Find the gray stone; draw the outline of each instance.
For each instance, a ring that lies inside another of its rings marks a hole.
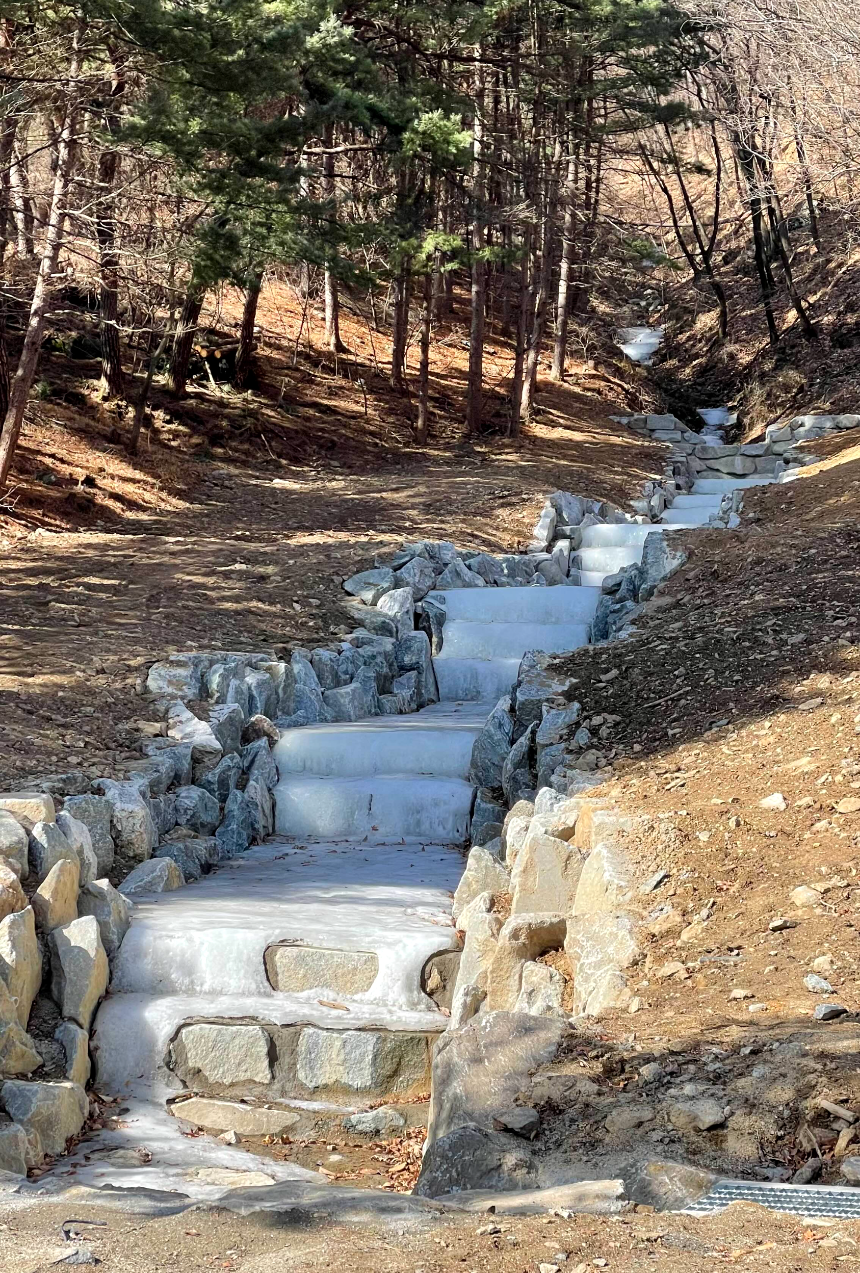
[[[244,793],[246,805],[250,815],[252,839],[256,842],[261,842],[273,833],[274,825],[274,805],[272,796],[268,786],[264,783],[255,778],[249,781]]]
[[[842,1005],[831,1003],[824,1003],[816,1005],[812,1016],[816,1020],[825,1022],[838,1019],[844,1016],[848,1013],[848,1009]]]
[[[433,1079],[428,1141],[430,1145],[459,1127],[471,1125],[492,1131],[495,1120],[513,1107],[530,1074],[539,1067],[551,1063],[558,1055],[568,1027],[565,1021],[517,1013],[491,1012],[471,1020],[462,1030],[444,1033],[436,1047],[433,1060]]]
[[[755,461],[751,457],[740,455],[736,455],[728,457],[715,459],[708,461],[709,468],[714,468],[723,473],[740,476],[748,475],[756,471]]]
[[[88,1033],[72,1021],[63,1020],[54,1032],[54,1039],[62,1045],[66,1060],[66,1078],[85,1089],[90,1077],[89,1038]]]
[[[0,1075],[4,1076],[27,1075],[42,1064],[42,1057],[35,1047],[34,1043],[18,1019],[18,1008],[8,990],[4,981],[0,980]]]
[[[357,597],[368,606],[375,606],[382,597],[398,585],[393,571],[386,567],[381,567],[357,573],[345,580],[343,587],[351,595]]]
[[[341,683],[338,672],[339,654],[329,649],[317,648],[311,654],[311,664],[320,686],[323,691],[337,688]]]
[[[510,806],[519,800],[528,798],[533,795],[536,786],[535,757],[534,744],[538,726],[536,721],[529,725],[525,732],[513,746],[505,759],[502,770],[502,788]]]
[[[575,1013],[597,1017],[607,1010],[625,1005],[631,997],[624,972],[641,960],[641,952],[630,917],[623,914],[592,913],[576,915],[568,918],[565,946],[573,975],[575,991]]]
[[[479,788],[476,794],[470,825],[470,834],[472,843],[481,845],[501,835],[501,830],[507,810],[506,806],[497,799],[492,789]]]
[[[356,951],[344,951],[313,946],[285,944],[269,946],[265,953],[266,972],[273,989],[281,993],[295,993],[318,989],[329,990],[346,995],[358,994],[369,990],[376,979],[379,969],[378,957],[374,952]]]
[[[291,660],[291,665],[295,678],[294,704],[296,712],[303,712],[308,718],[309,723],[325,722],[328,718],[327,711],[324,704],[320,685],[309,659],[302,652],[294,651]]]
[[[563,585],[566,581],[566,574],[555,560],[551,560],[538,562],[537,567],[537,572],[545,581],[548,586],[556,586]]]
[[[397,589],[409,588],[414,601],[421,601],[434,586],[435,573],[431,564],[421,557],[414,557],[397,571],[395,575]]]
[[[238,707],[242,714],[243,719],[250,715],[249,689],[244,674],[231,677],[224,696],[224,705]]]
[[[468,569],[482,578],[486,584],[493,586],[506,586],[507,582],[502,569],[497,559],[491,555],[483,552],[465,560],[465,564]]]
[[[363,719],[371,714],[364,688],[360,682],[354,680],[351,684],[323,692],[324,701],[332,720],[338,722],[351,722]]]
[[[484,579],[479,575],[469,569],[462,560],[457,559],[445,568],[439,576],[436,582],[436,589],[441,590],[482,587],[486,586]]]
[[[176,1118],[211,1131],[230,1131],[242,1136],[257,1137],[278,1136],[294,1128],[300,1120],[300,1115],[287,1109],[257,1107],[243,1103],[199,1097],[174,1101],[168,1107],[169,1112]],[[254,1179],[253,1184],[266,1184],[265,1179]],[[239,1183],[235,1178],[230,1180],[231,1184]]]
[[[39,882],[43,881],[54,866],[60,861],[65,859],[78,865],[78,856],[56,822],[37,822],[32,829],[29,838],[29,871]]]
[[[533,1187],[537,1180],[537,1171],[531,1154],[525,1145],[501,1132],[494,1132],[470,1125],[463,1125],[433,1141],[424,1152],[420,1176],[413,1191],[420,1196],[434,1198],[467,1190],[482,1190],[519,1191]]]
[[[80,870],[80,882],[81,886],[92,881],[98,876],[99,865],[88,826],[81,820],[73,816],[68,810],[64,809],[57,814],[57,824],[76,853]]]
[[[108,960],[102,945],[98,923],[94,916],[86,915],[53,930],[50,936],[51,964],[52,971],[51,994],[64,1016],[73,1020],[83,1029],[89,1030],[96,1005],[106,991],[109,977]]]
[[[226,802],[223,819],[215,834],[220,860],[225,860],[235,857],[249,847],[253,834],[253,820],[251,811],[243,793],[235,789]]]
[[[840,1165],[840,1173],[842,1177],[847,1184],[855,1187],[860,1185],[860,1157],[849,1156],[844,1158]]]
[[[96,919],[103,946],[109,959],[115,956],[130,925],[130,906],[125,897],[104,878],[85,885],[80,892],[78,900],[78,909],[81,916],[91,916]]]
[[[438,655],[442,650],[444,638],[444,626],[447,615],[446,608],[428,597],[421,604],[418,619],[418,628],[426,633],[430,642],[432,655]]]
[[[414,629],[414,600],[411,588],[407,587],[398,587],[387,593],[377,604],[377,608],[390,617],[395,624],[398,638],[407,637]]]
[[[36,936],[35,919],[32,907],[27,908],[0,920],[0,976],[17,1008],[19,1024],[26,1028],[33,1001],[42,983],[42,956]]]
[[[69,923],[78,917],[77,902],[80,883],[80,872],[77,860],[60,859],[51,869],[36,891],[32,895],[31,902],[38,929],[45,933],[49,933],[55,929]]]
[[[162,756],[173,765],[171,784],[184,785],[191,781],[193,765],[191,744],[181,743],[165,737],[145,740],[141,745],[143,755],[149,757]],[[108,832],[110,824],[110,813],[108,809]],[[91,826],[91,833],[95,841],[95,835]],[[64,807],[69,808],[68,799]]]
[[[528,1106],[514,1106],[509,1110],[499,1113],[494,1119],[494,1128],[499,1131],[503,1131],[529,1139],[534,1139],[540,1127],[540,1117],[538,1112],[535,1108]]]
[[[246,668],[246,664],[240,657],[225,657],[211,665],[205,675],[204,680],[205,693],[194,697],[204,697],[215,703],[222,704],[226,702],[229,688],[232,682],[241,680],[244,676]]]
[[[553,782],[556,771],[563,769],[567,759],[566,745],[560,743],[546,748],[538,753],[537,774],[537,789],[546,788]]]
[[[141,780],[145,783],[151,797],[156,797],[164,794],[171,785],[175,777],[175,769],[173,760],[168,752],[162,751],[137,763],[127,776],[128,780],[137,783]]]
[[[183,886],[185,882],[181,870],[171,858],[152,858],[136,867],[119,885],[119,891],[123,896],[133,899],[140,896],[174,890]]]
[[[249,744],[242,751],[242,765],[245,772],[249,775],[249,779],[259,782],[270,790],[274,789],[278,781],[277,770],[268,739],[263,738]]]
[[[835,993],[830,983],[825,979],[813,973],[811,973],[804,977],[804,985],[810,992],[818,994],[831,994]]]
[[[563,915],[554,913],[524,914],[512,915],[506,920],[500,931],[487,982],[487,1006],[490,1012],[511,1012],[520,994],[524,967],[551,950],[558,950],[563,946],[568,923]]]
[[[54,1083],[34,1083],[10,1079],[0,1086],[0,1101],[10,1117],[28,1133],[37,1132],[44,1153],[57,1157],[64,1153],[68,1139],[79,1134],[87,1115],[89,1103],[83,1088],[79,1085],[68,1080]]]
[[[670,536],[661,532],[654,532],[645,537],[641,562],[643,581],[640,591],[640,597],[645,600],[653,596],[659,584],[669,577],[686,564],[687,554],[679,544],[670,543]]]
[[[169,834],[176,827],[176,800],[173,794],[168,793],[162,796],[150,799],[149,806],[159,840]]]
[[[726,1116],[722,1107],[717,1101],[707,1098],[700,1098],[671,1104],[667,1111],[669,1120],[675,1129],[682,1132],[705,1131],[721,1126],[725,1121]]]
[[[6,861],[19,879],[26,879],[28,872],[28,832],[11,814],[4,810],[0,810],[0,857]]]
[[[152,860],[167,858],[174,862],[179,869],[186,883],[199,879],[203,873],[203,867],[198,855],[188,850],[187,845],[199,843],[199,840],[176,840],[161,844],[154,854]]]
[[[511,885],[511,879],[505,866],[484,847],[475,846],[469,852],[466,867],[454,895],[452,912],[455,922],[468,904],[476,897],[486,892],[492,894],[509,892]]]
[[[513,705],[517,723],[521,729],[533,723],[539,725],[543,715],[543,706],[546,701],[557,696],[565,697],[572,686],[571,678],[550,669],[554,657],[537,651],[528,651],[523,657],[518,672]]]
[[[166,661],[154,663],[149,669],[146,686],[148,692],[154,695],[164,696],[171,695],[186,699],[196,700],[202,697],[203,689],[203,675],[207,668],[209,660],[202,656],[190,654],[175,654]]]
[[[529,545],[529,549],[536,548],[541,551],[550,544],[553,538],[558,519],[557,512],[551,500],[545,503],[537,522],[533,528],[531,541]]]
[[[5,861],[0,861],[0,920],[8,915],[23,910],[27,905],[27,899],[17,875],[11,867],[6,865]]]
[[[199,787],[183,787],[178,790],[188,792],[202,789],[221,804],[225,803],[230,794],[237,784],[242,773],[242,759],[233,752],[224,756],[214,768],[200,778]],[[193,830],[203,830],[202,826],[195,826],[182,820],[179,812],[184,812],[184,805],[180,811],[179,791],[175,794],[177,801],[176,819],[179,824],[191,826]],[[214,823],[207,830],[212,831],[220,817],[220,809]],[[269,740],[264,740],[267,747]]]
[[[396,715],[400,714],[400,706],[397,694],[391,693],[392,694],[378,695],[378,714],[383,716],[388,715]]]
[[[395,1093],[424,1089],[429,1079],[429,1055],[427,1039],[424,1035],[354,1030],[334,1031],[308,1026],[302,1030],[297,1050],[296,1062],[298,1079],[310,1092],[328,1088],[364,1092]]]
[[[245,726],[245,716],[241,706],[234,703],[216,704],[210,711],[210,727],[221,748],[224,757],[239,751],[242,744],[243,731]],[[182,782],[180,775],[176,775],[176,781]]]
[[[392,684],[392,689],[398,703],[400,713],[404,714],[418,711],[419,675],[415,670],[403,674],[395,679]]]
[[[167,718],[167,735],[178,742],[191,745],[193,764],[215,765],[222,754],[222,747],[211,725],[195,716],[182,702],[178,701],[168,707]]]
[[[223,1086],[247,1082],[268,1085],[272,1076],[269,1057],[270,1043],[268,1034],[258,1025],[231,1025],[204,1023],[183,1026],[171,1048],[171,1069],[180,1068],[190,1084],[200,1088],[199,1075],[208,1084]]]
[[[451,541],[425,541],[404,545],[404,551],[411,551],[412,555],[424,557],[439,569],[451,564],[460,557],[460,553]]]
[[[178,788],[175,794],[176,800],[176,823],[204,836],[213,833],[220,820],[220,808],[218,799],[200,786],[191,785]]]
[[[269,717],[274,716],[278,709],[278,695],[272,677],[266,672],[259,670],[248,672],[245,677],[245,682],[248,688],[248,715],[263,715]]]
[[[14,1122],[0,1125],[0,1172],[25,1177],[28,1169],[27,1154],[28,1144],[26,1131],[18,1124]]]
[[[432,663],[429,641],[425,632],[414,632],[398,640],[395,646],[395,653],[398,669],[402,672],[416,671],[418,675],[417,688],[418,704],[419,708],[438,700],[439,695]]]
[[[716,1181],[716,1177],[707,1171],[685,1164],[661,1161],[632,1162],[624,1176],[625,1194],[631,1201],[641,1205],[653,1207],[657,1211],[682,1211],[702,1197],[709,1193]]]
[[[539,819],[535,819],[516,858],[511,877],[512,913],[552,912],[573,915],[577,889],[583,866],[583,856],[578,848],[543,831]]]
[[[475,740],[472,750],[469,779],[479,787],[498,788],[502,787],[502,775],[503,767],[512,746],[513,722],[510,712],[510,696],[500,699],[490,714],[485,725]]]
[[[392,638],[396,637],[396,630],[395,626],[389,617],[376,609],[374,601],[373,608],[355,603],[342,603],[341,608],[353,623],[368,630],[371,634]]]
[[[555,969],[547,965],[530,961],[523,969],[520,992],[514,1007],[514,1012],[538,1016],[562,1017],[566,1015],[563,1005],[565,981],[561,974]]]
[[[116,850],[127,858],[138,861],[144,861],[150,857],[158,839],[156,830],[147,801],[143,798],[137,785],[132,782],[117,782],[107,779],[99,779],[95,784],[111,806],[111,834]]]
[[[365,1135],[380,1136],[395,1132],[406,1126],[406,1120],[398,1111],[388,1106],[380,1106],[375,1109],[354,1114],[346,1117],[343,1121],[344,1128],[348,1133]]]
[[[549,498],[549,502],[557,512],[559,522],[565,526],[578,527],[588,511],[588,503],[583,497],[560,491],[555,491]]]

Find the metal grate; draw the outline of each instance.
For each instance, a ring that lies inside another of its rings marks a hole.
[[[830,1217],[842,1219],[860,1219],[860,1188],[828,1186],[795,1185],[779,1183],[736,1180],[722,1180],[717,1183],[709,1193],[684,1209],[684,1213],[698,1215],[711,1214],[722,1210],[734,1201],[754,1202],[768,1209],[806,1217]]]

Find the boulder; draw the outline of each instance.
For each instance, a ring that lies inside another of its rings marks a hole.
[[[498,701],[473,745],[469,775],[469,780],[479,787],[501,788],[503,767],[512,746],[513,722],[510,712],[510,697],[506,696]]]
[[[343,1121],[344,1129],[351,1134],[359,1134],[377,1137],[384,1137],[386,1133],[393,1133],[405,1127],[406,1119],[394,1108],[387,1106],[380,1106],[375,1109],[361,1112],[348,1116]]]
[[[241,737],[241,745],[244,746],[256,741],[261,738],[266,737],[269,741],[270,745],[274,746],[280,739],[280,732],[272,720],[260,715],[251,717],[243,726]]]
[[[414,1189],[419,1196],[434,1198],[467,1190],[520,1191],[534,1187],[537,1181],[537,1170],[531,1153],[522,1141],[500,1132],[489,1131],[472,1125],[464,1125],[432,1142],[424,1153],[420,1175]]]
[[[172,858],[152,858],[136,867],[119,885],[119,892],[128,899],[151,894],[174,890],[183,886],[185,881],[181,871]]]
[[[398,640],[395,645],[394,652],[398,669],[402,672],[415,671],[418,675],[417,686],[418,708],[438,700],[439,695],[432,663],[429,641],[425,632],[416,631]]]
[[[107,779],[100,779],[95,784],[111,806],[111,834],[116,850],[127,858],[137,861],[144,861],[149,858],[158,841],[157,833],[147,801],[143,798],[137,785],[132,782],[117,782]]]
[[[485,848],[476,846],[471,849],[468,856],[466,867],[454,895],[452,912],[455,922],[468,904],[477,896],[484,893],[507,893],[511,886],[511,879],[505,866]]]
[[[161,751],[135,764],[134,768],[127,776],[128,780],[138,783],[142,780],[145,784],[150,796],[156,797],[165,793],[175,778],[174,762],[168,751]]]
[[[91,916],[96,919],[103,946],[109,959],[115,956],[130,925],[130,906],[125,897],[105,878],[91,882],[82,888],[78,898],[78,911],[81,916]]]
[[[427,1039],[423,1035],[355,1030],[334,1031],[307,1026],[301,1031],[296,1056],[297,1079],[312,1093],[328,1088],[369,1093],[395,1093],[426,1089],[429,1079],[429,1056]]]
[[[167,737],[148,740],[141,744],[142,753],[150,758],[159,757],[172,765],[173,770],[170,784],[185,785],[191,781],[193,767],[192,748],[190,743],[181,743]]]
[[[511,874],[512,914],[535,912],[556,912],[567,916],[573,914],[578,884],[583,867],[583,855],[576,846],[545,833],[536,817],[518,854]]]
[[[185,699],[197,700],[203,696],[203,679],[210,660],[204,656],[189,654],[175,654],[166,661],[156,662],[150,667],[147,678],[146,689],[151,694],[161,696],[174,696]]]
[[[303,713],[309,723],[326,722],[329,718],[323,699],[321,687],[309,659],[303,651],[294,651],[291,660],[291,666],[295,679],[294,704],[296,713]]]
[[[473,845],[484,845],[490,840],[500,837],[507,809],[496,797],[493,789],[478,787],[470,823],[470,837]]]
[[[70,923],[78,917],[77,901],[80,884],[80,872],[78,862],[61,859],[51,870],[32,896],[31,901],[37,927],[44,933],[50,933],[56,928]]]
[[[188,828],[195,833],[206,836],[214,832],[220,820],[220,809],[219,800],[207,790],[200,786],[191,785],[178,788],[175,794],[176,802],[175,812],[177,824]]]
[[[260,670],[246,672],[245,681],[248,691],[248,715],[263,715],[269,717],[274,716],[278,710],[278,694],[273,679],[267,672]]]
[[[463,588],[473,588],[486,586],[485,581],[480,575],[470,570],[461,559],[456,559],[442,571],[437,580],[436,585],[436,590],[445,590]]]
[[[625,1006],[631,997],[624,971],[640,961],[642,953],[636,938],[632,921],[628,915],[595,914],[573,916],[568,921],[565,948],[570,963],[575,989],[574,1011],[580,1015],[597,1016],[610,1009]]]
[[[280,660],[262,663],[259,670],[266,672],[271,678],[275,688],[276,696],[276,704],[272,716],[290,714],[294,709],[295,687],[295,674],[291,664]],[[254,716],[249,697],[249,703],[245,712],[245,716]],[[241,742],[254,741],[251,738],[247,739],[242,738]]]
[[[535,810],[535,804],[532,800],[520,799],[508,811],[504,819],[501,836],[502,846],[502,854],[509,867],[513,865],[528,833]]]
[[[386,567],[379,567],[358,573],[345,580],[343,586],[346,592],[353,596],[357,597],[368,606],[376,606],[378,602],[384,595],[397,587],[394,571]]]
[[[233,703],[216,704],[210,711],[210,727],[221,748],[224,759],[240,750],[245,726],[245,713],[240,705]],[[176,781],[184,786],[188,779],[176,774]]]
[[[568,922],[562,914],[519,914],[510,917],[502,926],[489,974],[487,992],[487,1005],[490,1012],[510,1012],[517,1001],[522,987],[523,967],[550,950],[558,950],[564,945]]]
[[[243,792],[235,789],[229,797],[224,808],[223,819],[215,834],[220,860],[226,860],[234,857],[248,848],[253,837],[253,818],[251,810]]]
[[[78,863],[77,854],[55,822],[37,822],[32,828],[29,838],[29,872],[40,882],[44,880],[56,863],[64,859]]]
[[[514,1006],[514,1012],[537,1016],[566,1017],[563,1005],[565,981],[562,975],[555,969],[544,964],[533,962],[525,965],[523,970],[520,993]]]
[[[191,745],[194,765],[203,764],[210,768],[221,758],[222,747],[211,725],[195,716],[180,700],[168,707],[167,718],[167,732],[169,737],[180,743]]]
[[[264,1108],[231,1101],[209,1099],[205,1097],[196,1096],[188,1099],[178,1099],[167,1106],[169,1112],[176,1118],[213,1132],[232,1131],[241,1136],[279,1136],[295,1127],[301,1117],[297,1112],[281,1108]],[[265,1184],[265,1179],[253,1183]]]
[[[518,801],[533,796],[536,785],[534,742],[537,730],[537,723],[533,722],[513,746],[505,759],[502,769],[502,788],[510,806]]]
[[[28,833],[20,823],[7,811],[0,809],[0,856],[20,879],[26,879],[28,872]]]
[[[80,882],[81,886],[97,878],[99,871],[99,865],[89,829],[86,823],[76,817],[65,808],[57,814],[57,824],[76,853],[80,871]]]
[[[0,1172],[25,1177],[29,1166],[27,1159],[28,1149],[28,1140],[26,1131],[19,1124],[12,1122],[0,1125]]]
[[[551,708],[545,712],[540,722],[536,735],[536,745],[539,756],[544,748],[553,746],[566,741],[576,727],[581,718],[581,707],[579,703],[575,702],[563,708]]]
[[[434,587],[435,573],[431,564],[424,558],[417,555],[395,572],[396,589],[408,588],[412,594],[413,601],[417,602],[423,599]]]
[[[661,532],[653,532],[645,538],[640,566],[642,573],[642,582],[639,595],[641,600],[646,600],[653,596],[659,584],[683,567],[687,560],[687,554],[681,545],[674,542],[673,537]]]
[[[374,608],[356,603],[342,603],[341,608],[353,623],[373,634],[391,638],[396,637],[396,628],[390,618]],[[375,607],[375,602],[371,604]]]
[[[717,1181],[717,1177],[706,1171],[690,1165],[663,1161],[632,1161],[624,1174],[625,1196],[639,1205],[651,1207],[656,1211],[683,1211],[709,1192]]]
[[[447,615],[446,607],[427,597],[421,605],[417,628],[426,633],[430,642],[432,655],[438,655],[443,648],[444,626]]]
[[[256,781],[265,786],[270,790],[274,789],[278,781],[278,774],[268,739],[262,739],[247,745],[242,751],[242,763],[244,772],[248,774],[250,780]]]
[[[50,823],[55,821],[55,808],[52,796],[45,792],[21,792],[17,793],[0,793],[0,811],[7,811],[29,834],[38,822]]]
[[[394,679],[391,687],[398,704],[399,712],[403,714],[417,712],[419,704],[419,674],[415,671],[410,671]]]
[[[414,600],[411,588],[407,587],[398,587],[389,592],[377,602],[377,607],[391,618],[395,625],[398,638],[407,637],[414,629]]]
[[[555,491],[549,498],[549,502],[556,511],[558,520],[563,526],[578,527],[589,510],[588,503],[583,497],[560,491]]]
[[[73,1083],[85,1088],[89,1080],[91,1069],[89,1053],[89,1034],[73,1021],[63,1020],[54,1032],[54,1039],[62,1046],[66,1060],[66,1077]]]
[[[94,916],[87,915],[57,928],[50,935],[51,966],[52,970],[51,994],[65,1018],[70,1018],[83,1029],[89,1030],[95,1008],[107,989],[109,974],[108,961],[101,940],[99,926]]]
[[[247,1083],[269,1084],[272,1077],[269,1036],[260,1026],[201,1023],[182,1027],[170,1050],[170,1067],[180,1073],[184,1081],[197,1088],[205,1084],[220,1086]]]
[[[23,910],[28,904],[26,896],[21,886],[18,876],[13,869],[0,859],[0,920],[11,914]]]
[[[459,1127],[471,1125],[492,1131],[496,1119],[514,1106],[529,1077],[538,1067],[552,1063],[559,1054],[568,1029],[566,1021],[516,1013],[491,1011],[474,1019],[457,1032],[446,1032],[440,1039],[434,1052],[432,1092],[428,1139],[430,1145]]]
[[[726,1118],[723,1108],[717,1101],[709,1098],[702,1098],[673,1103],[669,1107],[667,1113],[670,1122],[675,1129],[682,1132],[706,1131],[721,1126]]]
[[[242,773],[242,761],[239,755],[233,752],[223,756],[215,767],[200,778],[199,788],[191,787],[179,788],[185,791],[192,791],[201,789],[215,799],[220,804],[225,803],[230,794],[237,784]],[[195,830],[202,830],[201,826],[195,826],[182,820],[179,815],[179,792],[177,792],[177,823],[190,826]],[[220,809],[216,823],[220,816]]]
[[[79,1133],[87,1116],[89,1104],[83,1087],[70,1081],[43,1083],[34,1083],[18,1080],[9,1080],[0,1085],[0,1102],[10,1117],[28,1133],[36,1132],[44,1152],[55,1157],[64,1153],[68,1139]]]
[[[4,982],[0,979],[0,1076],[10,1076],[28,1074],[42,1064],[42,1057],[17,1017],[18,1009]]]
[[[267,785],[253,778],[248,784],[244,792],[246,805],[250,813],[252,837],[256,842],[261,842],[268,836],[272,834],[274,827],[274,806],[272,796]]]
[[[13,913],[0,921],[0,976],[17,1007],[20,1026],[26,1027],[33,1001],[40,987],[42,978],[42,956],[36,936],[34,912],[30,906],[23,910]]]
[[[536,651],[527,651],[520,664],[514,695],[513,705],[516,721],[520,729],[526,728],[533,723],[538,725],[542,722],[544,702],[558,696],[566,697],[573,684],[572,678],[552,670],[553,656]]]
[[[171,859],[179,869],[186,883],[200,879],[203,873],[203,866],[198,855],[188,850],[187,845],[200,843],[197,839],[187,840],[183,839],[166,842],[160,845],[153,855],[153,860],[164,858]]]
[[[565,584],[567,576],[567,572],[563,570],[559,561],[552,557],[549,561],[539,561],[536,568],[538,573],[545,581],[548,586],[557,586]]]
[[[558,513],[549,499],[544,505],[540,515],[533,529],[529,550],[543,551],[552,542],[558,519]]]
[[[370,707],[363,684],[357,680],[347,685],[323,692],[323,698],[331,719],[336,722],[354,722],[365,718],[371,714]]]

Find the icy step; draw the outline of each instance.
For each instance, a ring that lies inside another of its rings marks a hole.
[[[624,567],[641,561],[644,539],[624,546],[602,547],[588,547],[580,549],[577,554],[580,571],[609,574],[617,572]]]
[[[378,717],[359,722],[310,726],[286,731],[273,751],[280,777],[300,774],[319,777],[353,778],[396,773],[463,779],[467,776],[473,743],[486,720],[486,709],[440,702],[414,715]]]
[[[637,546],[641,549],[647,536],[655,531],[659,533],[667,530],[664,525],[652,523],[629,523],[625,524],[601,524],[583,529],[580,550],[594,548],[622,548],[628,546]]]
[[[673,510],[691,509],[707,507],[713,511],[719,510],[722,498],[721,494],[694,494],[680,494],[676,496],[671,506]]]
[[[362,952],[375,958],[379,971],[359,1000],[371,1006],[379,1019],[380,1005],[398,1011],[434,1011],[434,1005],[420,992],[420,971],[430,954],[457,946],[450,918],[451,896],[463,871],[462,853],[440,844],[375,846],[322,843],[298,846],[274,839],[223,865],[215,872],[180,890],[161,894],[135,906],[130,929],[116,958],[109,1002],[128,994],[157,996],[184,995],[278,999],[265,969],[265,949],[278,943],[344,952]],[[306,996],[292,995],[293,1013],[319,1012],[314,988]],[[316,989],[343,992],[343,985],[323,983]]]
[[[429,593],[429,598],[446,608],[447,620],[463,620],[479,623],[589,624],[593,619],[600,595],[599,589],[555,586],[544,587],[454,589]]]
[[[763,475],[762,476],[738,477],[724,479],[716,478],[700,478],[696,480],[692,488],[692,494],[722,494],[729,493],[733,490],[773,484],[775,479],[771,476]]]
[[[350,778],[324,778],[296,775],[283,775],[275,790],[275,824],[278,835],[378,843],[403,840],[410,841],[462,844],[467,837],[473,792],[472,786],[464,780],[420,777],[396,772],[392,774]]]
[[[504,622],[481,623],[462,620],[448,619],[445,625],[443,651],[434,664],[438,668],[439,659],[452,658],[500,659],[521,658],[528,649],[553,653],[573,650],[589,642],[589,624],[551,624]]]
[[[709,519],[719,510],[719,500],[715,508],[708,506],[676,510],[672,508],[666,510],[663,515],[662,520],[664,524],[676,526],[682,525],[687,527],[708,525]]]
[[[510,693],[518,674],[520,658],[512,658],[487,660],[445,657],[444,646],[441,654],[433,658],[440,699],[479,702],[489,705],[488,710],[502,697]],[[563,591],[558,588],[552,591]],[[599,586],[594,590],[599,592]]]

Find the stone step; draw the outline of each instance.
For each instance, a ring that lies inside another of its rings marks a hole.
[[[435,1010],[420,988],[421,970],[431,954],[459,946],[450,918],[451,896],[463,871],[462,853],[445,845],[399,846],[313,844],[302,847],[274,839],[222,865],[219,870],[182,889],[153,896],[135,906],[133,923],[115,959],[111,995],[273,996],[279,988],[310,990],[327,997],[360,993],[363,1000],[395,1010]],[[357,956],[346,971],[342,953]]]
[[[654,523],[628,523],[624,524],[603,524],[585,528],[582,533],[582,542],[579,554],[588,549],[637,547],[640,549],[648,535],[655,532],[660,533],[667,527]]]
[[[573,650],[589,642],[590,624],[503,622],[475,622],[449,618],[444,627],[444,640],[442,653],[433,661],[437,669],[440,659],[451,658],[502,659],[521,658],[528,649],[552,653]]]
[[[536,587],[455,589],[430,593],[428,598],[446,607],[448,621],[463,620],[486,623],[587,624],[592,622],[600,595],[599,589],[587,588],[565,588],[555,586],[543,588]]]
[[[681,509],[677,510],[673,507],[665,511],[661,519],[664,524],[677,526],[682,525],[687,527],[707,525],[711,516],[719,509],[719,500],[716,507],[707,506]]]
[[[509,694],[517,678],[520,660],[516,658],[487,660],[445,657],[443,645],[443,653],[433,658],[440,698],[444,700],[479,702],[493,706],[502,696]],[[552,591],[568,591],[559,587]]]
[[[285,731],[273,753],[281,777],[298,774],[320,777],[365,777],[383,774],[399,773],[463,779],[467,776],[473,743],[486,719],[486,709],[441,703],[409,716],[379,717],[353,723],[318,725]]]
[[[349,778],[324,778],[302,775],[284,775],[275,789],[275,829],[278,834],[304,838],[382,842],[399,840],[462,844],[467,836],[473,793],[473,787],[464,780],[420,777],[396,772],[391,774]]]
[[[691,494],[677,494],[671,506],[672,510],[700,508],[706,507],[715,512],[720,506],[722,498],[720,494]]]
[[[608,574],[614,573],[631,564],[638,563],[642,559],[643,540],[638,542],[632,542],[623,546],[595,547],[581,548],[577,554],[580,571]]]
[[[729,493],[733,490],[773,484],[775,479],[771,476],[762,475],[751,477],[737,477],[724,479],[718,478],[698,478],[692,488],[692,494],[722,494]]]

